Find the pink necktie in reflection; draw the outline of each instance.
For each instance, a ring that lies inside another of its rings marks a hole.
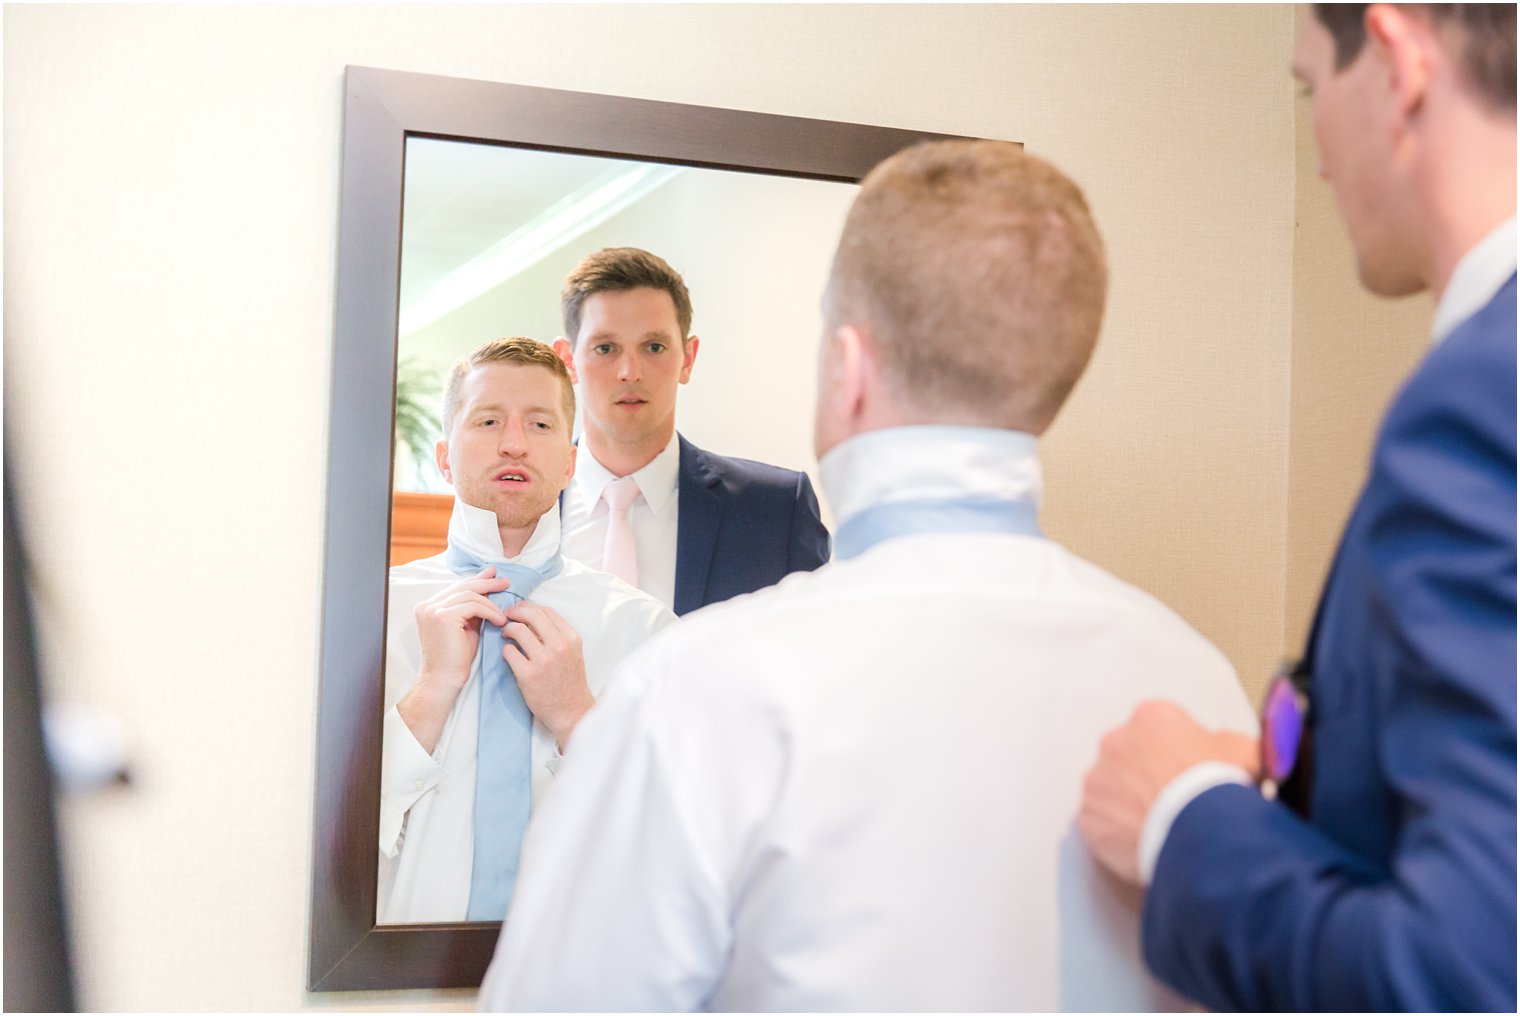
[[[637,563],[634,536],[628,515],[629,508],[640,493],[637,483],[631,475],[611,481],[603,490],[603,498],[608,504],[609,512],[602,569],[637,587]]]

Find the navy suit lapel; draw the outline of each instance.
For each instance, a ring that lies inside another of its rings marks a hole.
[[[704,453],[679,435],[678,524],[674,608],[676,615],[682,615],[703,606],[713,553],[722,513],[722,502],[717,489],[718,477]]]

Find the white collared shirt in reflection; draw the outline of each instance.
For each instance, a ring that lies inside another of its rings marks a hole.
[[[422,661],[413,610],[419,603],[460,580],[439,555],[391,568],[387,626],[377,920],[382,924],[464,921],[468,903],[473,852],[473,819],[479,704],[478,662],[457,700],[434,753],[424,751],[397,712],[396,705],[416,681]],[[554,609],[581,634],[589,690],[600,700],[619,662],[653,633],[675,621],[675,616],[653,599],[608,575],[566,558],[562,571],[541,583],[529,600]],[[448,538],[483,558],[500,558],[501,546],[494,514],[455,500]],[[532,798],[536,810],[553,780],[559,756],[552,735],[535,720],[532,743]],[[545,515],[515,561],[536,567],[546,563],[560,547],[558,506]]]
[[[1209,725],[1253,731],[1253,712],[1225,657],[1161,603],[1044,538],[1026,534],[934,533],[888,539],[861,554],[696,613],[629,659],[608,697],[580,727],[553,794],[528,831],[516,896],[479,999],[483,1010],[1148,1010],[1184,1004],[1147,976],[1139,952],[1139,898],[1100,871],[1074,828],[1082,780],[1101,735],[1148,697],[1174,698]],[[843,443],[821,462],[825,492],[842,518],[890,500],[987,496],[1039,500],[1040,474],[1034,438],[1012,432],[950,427],[916,427],[872,432]]]
[[[638,567],[638,587],[673,610],[679,514],[678,486],[680,457],[678,437],[674,432],[667,446],[646,465],[632,474],[641,492],[629,510],[629,521],[634,537]],[[564,494],[563,527],[563,553],[594,568],[602,567],[610,510],[601,497],[606,486],[616,478],[594,456],[583,439],[574,476]]]

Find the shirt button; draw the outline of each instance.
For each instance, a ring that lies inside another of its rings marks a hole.
[[[424,786],[424,780],[419,779],[414,782],[414,789],[418,791],[423,790]]]

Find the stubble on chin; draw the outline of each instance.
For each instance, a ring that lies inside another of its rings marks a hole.
[[[494,489],[491,484],[484,487],[456,491],[462,500],[474,507],[492,511],[497,519],[498,526],[511,529],[521,529],[534,524],[557,503],[558,494],[541,493],[536,496],[510,496]]]
[[[498,520],[498,525],[507,528],[520,529],[535,525],[540,518],[557,504],[557,494],[551,495],[546,493],[530,498],[516,498],[501,501],[493,507]]]

